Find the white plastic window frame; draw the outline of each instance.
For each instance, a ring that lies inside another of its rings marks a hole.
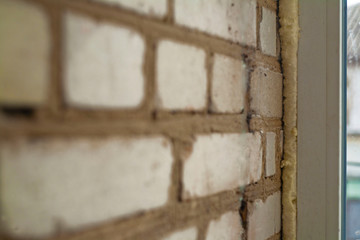
[[[297,177],[297,240],[345,240],[344,215],[346,211],[343,211],[345,191],[343,178],[345,172],[344,162],[345,154],[344,150],[345,142],[344,133],[345,129],[342,123],[346,123],[343,111],[344,107],[344,83],[343,78],[345,69],[343,65],[344,50],[343,39],[347,36],[343,33],[345,20],[344,7],[347,1],[337,0],[299,0],[299,14],[300,33],[298,57],[298,156],[297,164],[298,168]]]

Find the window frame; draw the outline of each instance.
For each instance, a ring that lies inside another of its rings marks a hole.
[[[345,149],[346,143],[346,103],[346,60],[346,28],[346,0],[327,0],[319,1],[299,0],[299,18],[300,32],[298,58],[298,141],[297,164],[297,239],[320,240],[345,239],[345,180],[346,172],[345,163],[346,153]]]

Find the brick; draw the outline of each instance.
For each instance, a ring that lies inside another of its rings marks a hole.
[[[92,0],[102,3],[117,6],[123,7],[127,9],[132,10],[141,14],[144,14],[158,17],[162,17],[166,14],[167,10],[167,0]]]
[[[222,239],[231,240],[236,240],[243,239],[242,236],[244,231],[241,223],[241,219],[239,213],[240,212],[235,211],[233,212],[229,212],[222,215],[220,219],[211,221],[207,232],[206,240],[218,240]]]
[[[280,231],[281,227],[281,197],[280,192],[277,192],[267,198],[264,203],[261,199],[255,201],[252,205],[249,206],[249,210],[250,214],[248,222],[248,240],[262,240],[267,239]]]
[[[237,60],[223,55],[216,54],[214,58],[213,73],[212,79],[211,102],[211,108],[213,112],[230,113],[238,113],[244,110],[246,90],[247,90],[247,72],[245,64],[241,60]]]
[[[277,34],[275,33],[277,32],[276,27],[276,14],[275,12],[263,7],[262,10],[262,19],[260,23],[260,41],[262,52],[268,55],[275,56],[277,55],[276,47],[277,43],[276,38]]]
[[[48,22],[48,17],[40,6],[23,1],[13,0],[0,0],[0,82],[0,104],[14,106],[38,106],[46,103],[48,92],[47,90],[50,78],[50,28]]]
[[[251,98],[250,107],[254,115],[259,115],[265,117],[273,117],[282,118],[282,74],[278,73],[259,67],[252,74],[250,86],[250,92]]]
[[[244,0],[240,1],[228,0],[203,0],[193,1],[175,0],[174,7],[175,5],[175,21],[179,24],[192,28],[239,43],[255,47],[256,43],[256,0]]]
[[[199,110],[205,108],[206,102],[207,78],[205,64],[205,52],[201,49],[191,46],[169,41],[161,41],[158,46],[157,63],[157,77],[158,95],[157,104],[159,108],[171,110]]]
[[[0,182],[1,186],[0,203],[2,216],[1,228],[15,236],[40,237],[51,234],[60,226],[62,230],[72,229],[86,226],[106,220],[106,221],[133,213],[162,206],[167,202],[171,171],[172,159],[171,147],[169,141],[161,137],[137,138],[105,138],[101,139],[65,138],[18,139],[5,141],[0,145]]]
[[[197,238],[197,228],[193,227],[191,228],[190,228],[173,233],[169,236],[162,239],[163,240],[196,240]]]
[[[272,132],[268,132],[267,134],[266,132],[266,177],[267,177],[274,175],[276,172],[276,134]]]
[[[65,18],[65,57],[64,61],[65,67],[65,92],[66,102],[72,106],[90,108],[131,108],[139,106],[144,97],[144,80],[143,73],[144,41],[139,34],[129,29],[120,27],[106,23],[96,21],[79,15],[75,15],[68,12]]]
[[[262,155],[261,138],[259,133],[252,134],[250,133],[242,134],[214,134],[197,136],[192,148],[192,152],[187,154],[188,158],[183,158],[183,187],[182,198],[186,199],[214,194],[226,190],[231,190],[237,187],[246,185],[259,180],[261,175],[262,161]]]

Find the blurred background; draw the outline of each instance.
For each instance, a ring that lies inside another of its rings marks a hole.
[[[347,22],[348,26],[347,35],[347,92],[347,159],[347,206],[346,210],[347,218],[347,225],[346,229],[347,233],[347,239],[350,240],[360,239],[360,1],[356,0],[348,0],[348,17]]]

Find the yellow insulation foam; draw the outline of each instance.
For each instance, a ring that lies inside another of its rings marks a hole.
[[[298,10],[298,0],[279,0],[279,7],[280,31],[281,47],[282,63],[284,79],[284,133],[284,158],[282,162],[282,185],[283,189],[282,196],[282,210],[283,240],[291,240],[296,239],[296,220],[297,208],[296,201],[297,197],[296,195],[297,191],[296,187],[297,177],[297,96],[297,63],[298,43],[299,33]]]

